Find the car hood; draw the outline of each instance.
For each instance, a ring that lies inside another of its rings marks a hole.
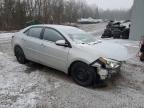
[[[128,49],[122,45],[114,43],[113,43],[102,41],[98,42],[89,44],[81,44],[80,46],[80,44],[78,45],[84,49],[82,50],[84,50],[89,53],[89,54],[97,59],[100,57],[102,57],[116,60],[120,61],[124,61],[132,57],[133,56],[128,53]]]

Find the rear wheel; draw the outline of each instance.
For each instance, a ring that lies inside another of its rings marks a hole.
[[[82,62],[78,62],[74,64],[71,68],[71,75],[74,81],[78,84],[85,87],[87,86],[91,86],[97,79],[98,81],[97,77],[98,79],[96,72],[96,70],[92,67]]]
[[[140,57],[140,61],[144,62],[144,53],[142,53]]]
[[[27,62],[27,58],[26,60],[23,50],[18,46],[16,46],[14,50],[14,52],[18,62],[22,64],[25,64]]]

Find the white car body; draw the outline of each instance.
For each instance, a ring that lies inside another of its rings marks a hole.
[[[70,67],[74,62],[78,61],[85,62],[83,63],[94,65],[92,66],[99,66],[94,64],[96,63],[93,61],[95,61],[100,58],[100,57],[114,60],[120,62],[124,61],[128,59],[128,54],[127,50],[124,46],[114,43],[110,43],[103,41],[99,41],[99,40],[93,43],[88,44],[78,43],[74,42],[68,35],[68,32],[71,32],[76,30],[81,31],[80,29],[74,27],[59,25],[35,25],[26,28],[16,33],[12,40],[12,44],[13,48],[17,45],[18,45],[22,48],[27,59],[32,61],[37,62],[56,69],[62,71],[66,73],[68,73]],[[39,39],[32,37],[28,36],[23,32],[33,27],[37,27],[50,28],[54,29],[64,36],[67,41],[69,42],[71,47],[58,46],[55,42],[47,41],[48,40]],[[105,75],[106,73],[101,72],[101,79],[103,74]]]

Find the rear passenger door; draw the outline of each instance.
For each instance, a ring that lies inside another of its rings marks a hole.
[[[25,36],[24,36],[22,40],[24,48],[23,47],[26,56],[28,59],[38,62],[40,61],[41,47],[41,43],[42,39],[41,41],[41,36],[43,28],[41,27],[33,27],[31,28],[24,33]]]

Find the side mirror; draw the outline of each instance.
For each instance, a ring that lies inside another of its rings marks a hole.
[[[68,46],[68,45],[65,40],[58,40],[58,42],[57,40],[55,44],[59,46],[69,47]]]

